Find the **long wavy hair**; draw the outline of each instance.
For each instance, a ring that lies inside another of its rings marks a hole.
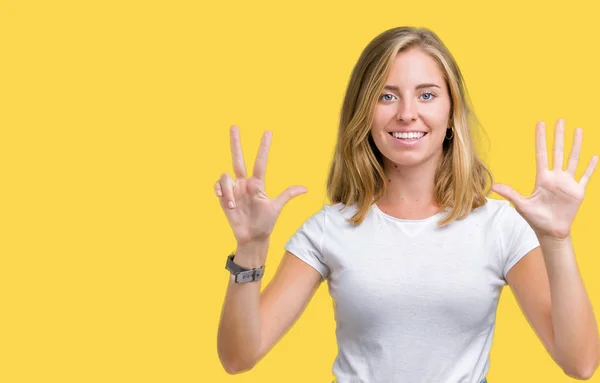
[[[380,200],[386,194],[387,184],[383,168],[382,154],[375,145],[370,132],[374,117],[375,107],[396,56],[400,52],[417,47],[434,59],[443,74],[451,99],[450,125],[454,134],[443,142],[443,155],[435,174],[434,199],[442,210],[449,210],[448,214],[437,223],[442,227],[458,219],[464,218],[474,209],[486,203],[487,189],[493,182],[493,175],[475,151],[475,137],[482,128],[473,111],[463,77],[455,60],[447,48],[435,33],[426,28],[398,27],[386,31],[374,38],[362,52],[352,72],[343,102],[336,146],[327,181],[327,196],[332,203],[341,203],[346,206],[357,204],[357,212],[348,221],[357,226],[363,221],[372,204]]]

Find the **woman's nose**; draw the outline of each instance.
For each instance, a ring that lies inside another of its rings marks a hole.
[[[415,120],[417,115],[416,105],[415,101],[408,98],[405,98],[398,103],[397,120],[400,121],[406,122]]]

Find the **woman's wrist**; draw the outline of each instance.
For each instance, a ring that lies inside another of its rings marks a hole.
[[[242,267],[250,269],[262,267],[265,263],[270,242],[269,238],[264,240],[253,242],[243,243],[238,243],[236,250],[233,262]]]

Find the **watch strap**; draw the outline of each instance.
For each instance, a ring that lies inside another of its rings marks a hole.
[[[251,270],[252,269],[245,268],[238,265],[233,261],[235,255],[236,254],[232,253],[227,257],[226,269],[230,270],[231,272],[235,274]]]
[[[260,280],[262,277],[264,273],[264,267],[262,268],[245,271],[235,274],[234,282],[237,283],[241,283]]]
[[[231,272],[234,276],[234,283],[241,283],[259,280],[263,278],[265,265],[259,268],[251,269],[242,267],[234,263],[234,258],[235,254],[232,252],[227,258],[227,260],[225,268]]]

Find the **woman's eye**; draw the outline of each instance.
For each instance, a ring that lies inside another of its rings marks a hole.
[[[425,101],[429,101],[436,97],[433,93],[429,92],[426,92],[421,95]],[[380,99],[386,101],[391,101],[396,97],[392,94],[387,93],[382,95],[381,95]]]
[[[429,96],[423,99],[427,101],[433,99],[435,96],[430,92],[426,92],[421,95],[424,96],[428,95]]]

